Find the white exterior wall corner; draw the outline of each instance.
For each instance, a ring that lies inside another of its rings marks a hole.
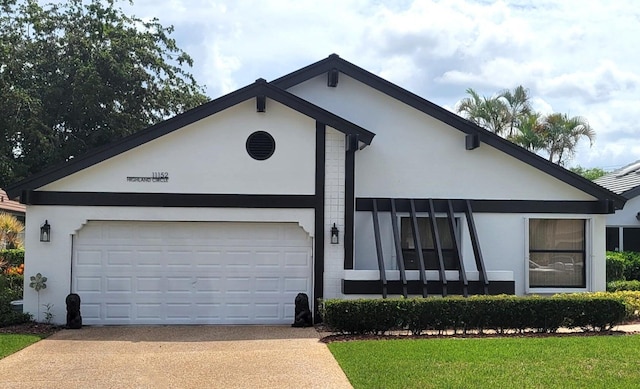
[[[607,226],[627,227],[631,227],[640,228],[640,221],[635,217],[640,211],[640,196],[638,196],[628,200],[625,204],[623,209],[617,211],[613,214],[607,215]]]
[[[325,156],[325,184],[324,227],[325,231],[324,254],[324,298],[335,298],[341,296],[341,281],[344,277],[344,255],[345,207],[345,135],[337,130],[327,127],[326,133]],[[339,244],[331,244],[331,229],[334,223],[339,231]]]

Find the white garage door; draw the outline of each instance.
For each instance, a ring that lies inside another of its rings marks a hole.
[[[110,222],[104,221],[91,221],[80,230],[74,240],[74,255],[72,269],[72,290],[81,296],[82,303],[81,310],[84,324],[289,324],[293,322],[295,296],[302,291],[312,297],[312,244],[309,235],[295,223]]]

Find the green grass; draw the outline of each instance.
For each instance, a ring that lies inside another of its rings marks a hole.
[[[355,388],[561,388],[640,388],[640,335],[627,336],[610,336],[523,338],[455,338],[354,341],[329,343],[329,348]]]
[[[33,335],[26,335],[4,334],[0,334],[0,359],[5,357],[18,351],[42,339],[39,336]]]

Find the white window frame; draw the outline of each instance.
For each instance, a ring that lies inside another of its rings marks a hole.
[[[552,215],[537,215],[524,218],[524,264],[524,272],[525,292],[528,294],[549,294],[562,293],[585,292],[591,290],[591,271],[593,264],[593,232],[594,225],[593,218],[588,216],[577,217]],[[530,287],[530,279],[529,262],[530,258],[529,245],[529,228],[531,219],[548,219],[585,220],[585,263],[584,267],[585,271],[585,287],[576,288],[572,287],[565,288],[555,287],[542,288],[538,287]]]

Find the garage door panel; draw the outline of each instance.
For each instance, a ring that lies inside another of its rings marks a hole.
[[[176,223],[154,222],[89,222],[76,236],[74,243],[73,290],[81,294],[83,316],[86,324],[180,324],[187,323],[210,324],[287,324],[293,321],[295,296],[301,292],[311,295],[311,239],[297,224],[275,223]]]
[[[310,265],[310,258],[307,252],[301,251],[296,251],[294,252],[288,252],[284,253],[284,266],[288,268],[293,267],[308,268]]]
[[[104,305],[106,310],[105,314],[107,319],[124,319],[128,320],[132,314],[132,308],[131,304],[127,303],[108,303]]]
[[[79,265],[86,266],[101,266],[102,262],[102,254],[101,250],[76,250],[75,260]]]
[[[77,293],[82,293],[83,295],[89,293],[98,293],[102,290],[101,286],[102,278],[97,276],[85,276],[81,277],[76,277],[75,283]]]
[[[130,293],[133,291],[132,284],[132,277],[110,277],[106,279],[105,291],[111,293]]]
[[[257,277],[255,280],[255,293],[271,293],[275,294],[280,293],[282,289],[281,282],[281,278],[277,277]]]

